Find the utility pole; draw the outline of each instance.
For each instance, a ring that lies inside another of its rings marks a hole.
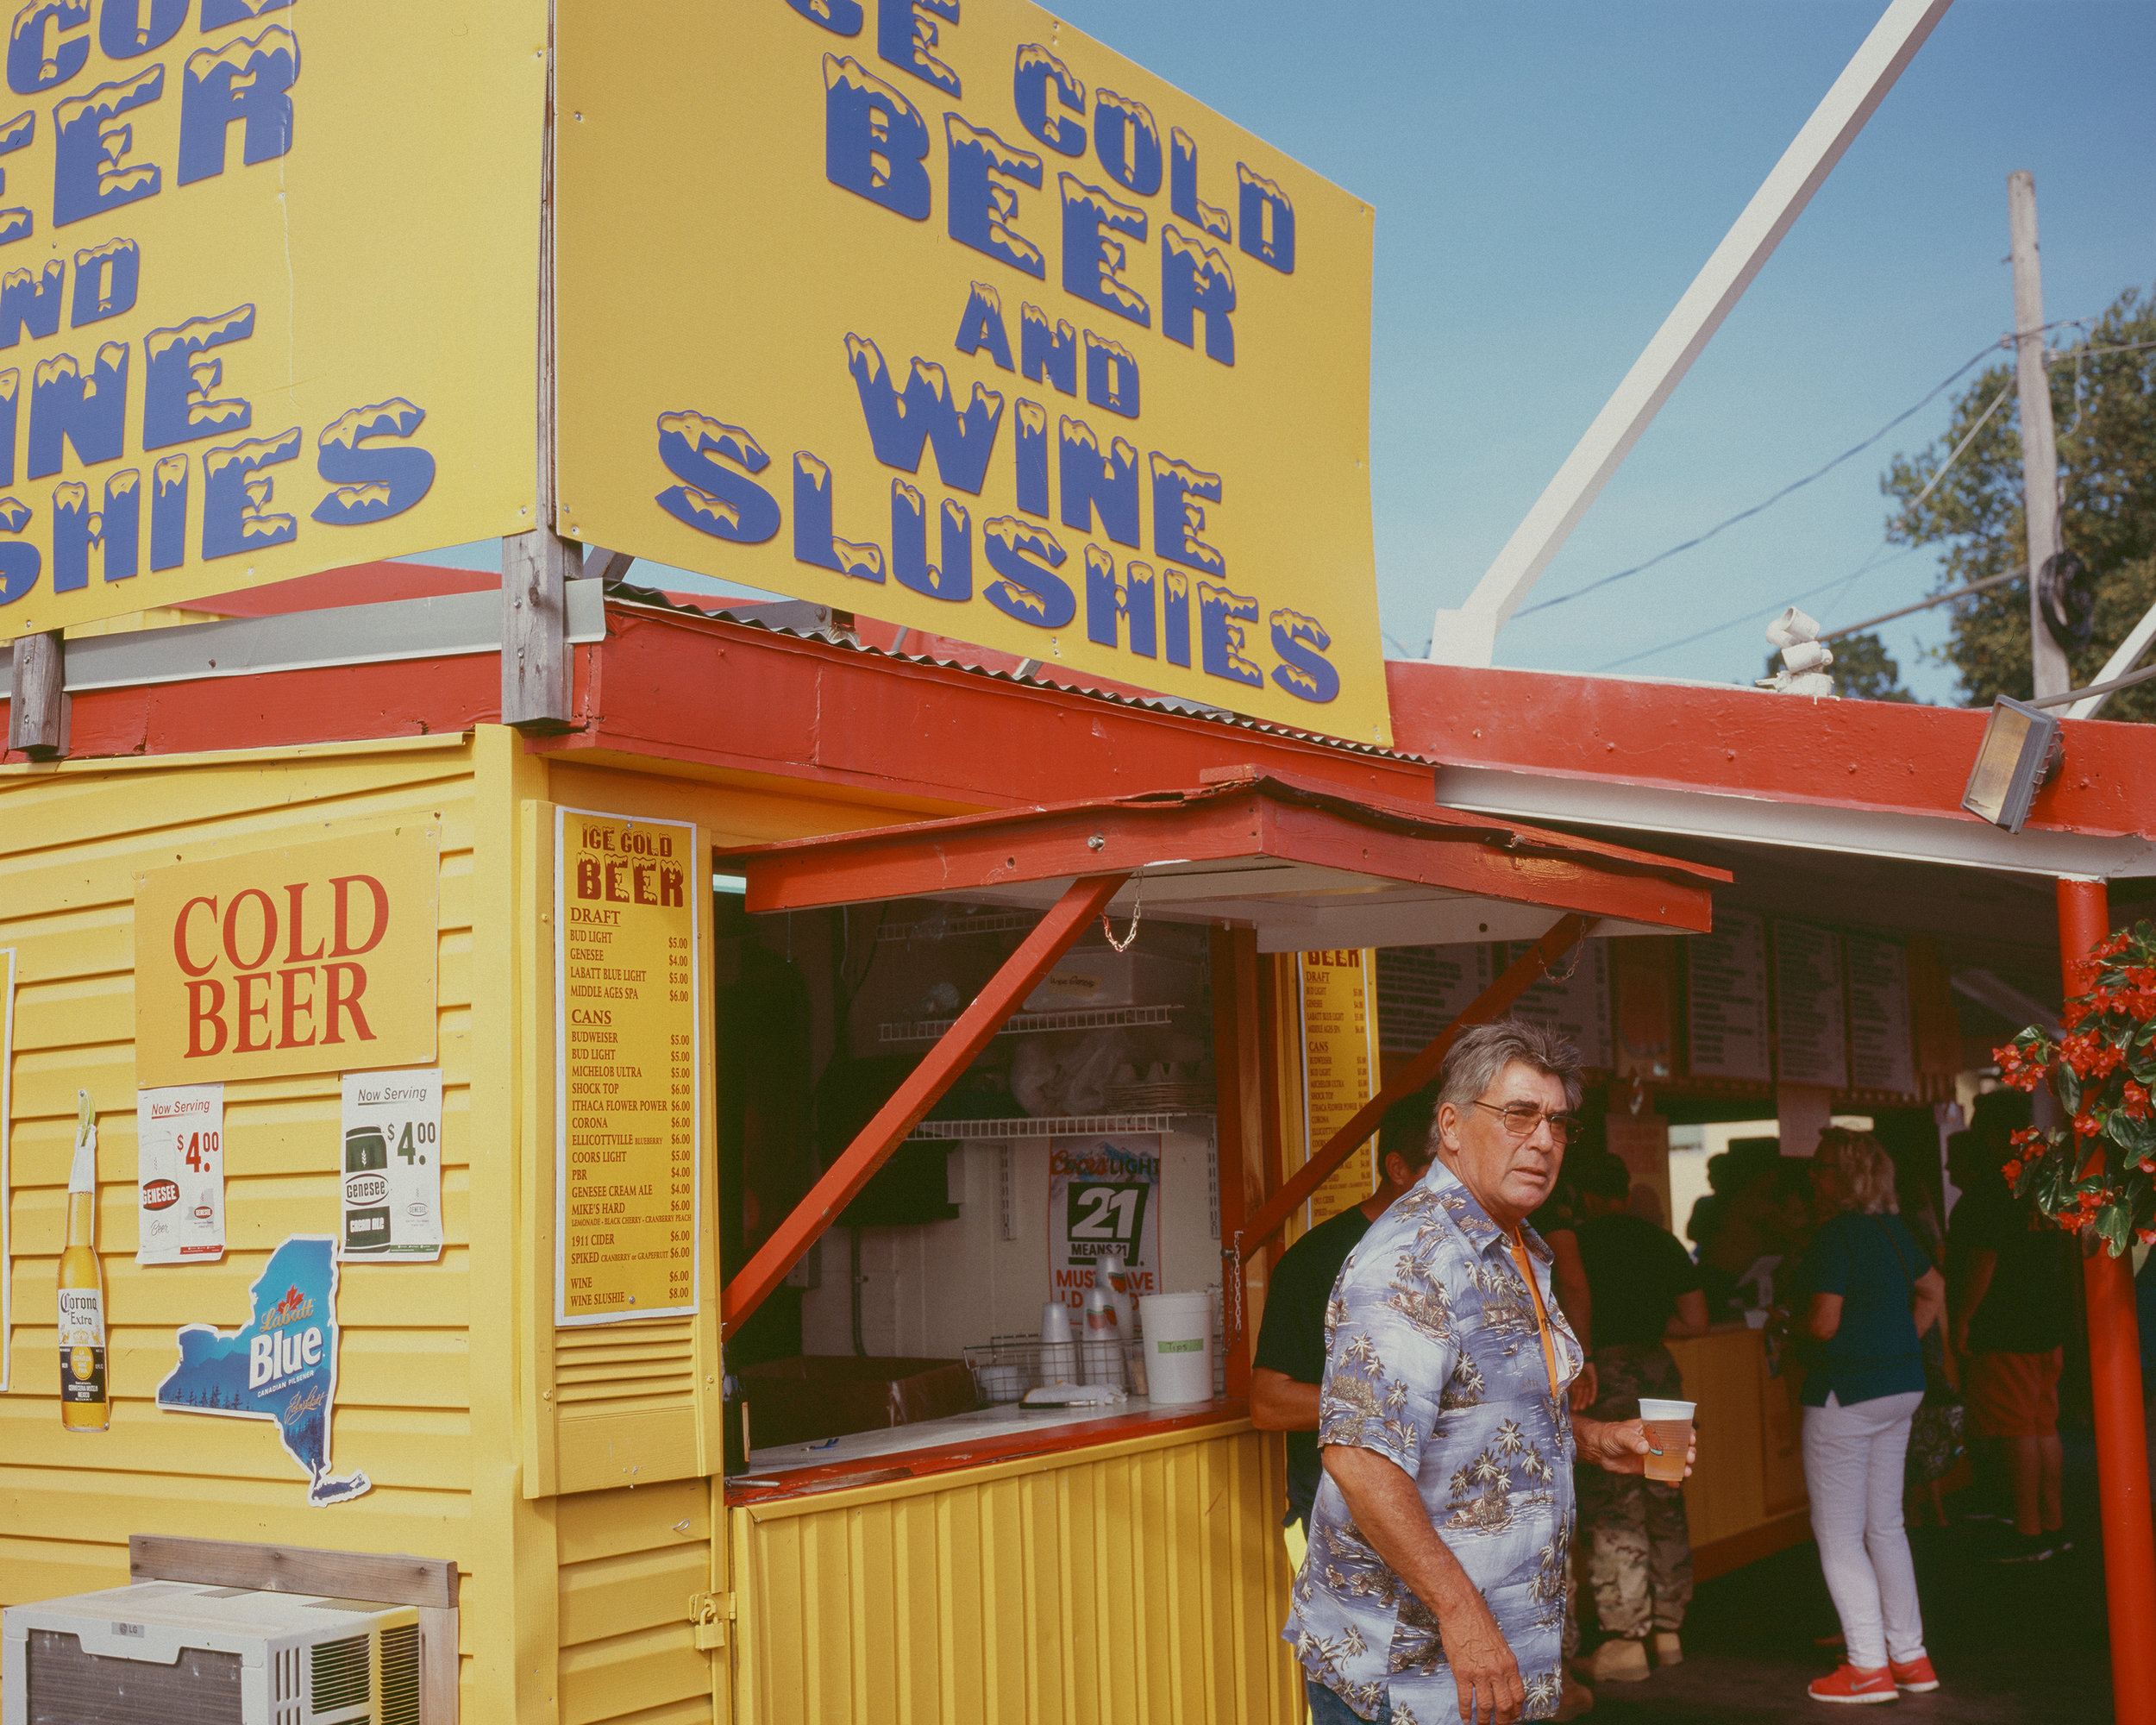
[[[2066,693],[2072,686],[2065,650],[2053,636],[2044,617],[2041,593],[2044,566],[2061,550],[2055,435],[2041,333],[2044,320],[2034,175],[2024,170],[2010,174],[2008,180],[2011,254],[2015,316],[2015,343],[2025,502],[2034,696],[2039,698]]]

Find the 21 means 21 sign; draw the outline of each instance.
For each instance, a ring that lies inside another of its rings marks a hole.
[[[1054,681],[1129,684],[1366,743],[1390,742],[1377,621],[1367,463],[1372,218],[1370,207],[1024,0],[561,1],[558,9],[558,530],[568,536],[1040,660]]]

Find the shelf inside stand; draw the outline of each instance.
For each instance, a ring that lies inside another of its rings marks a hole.
[[[1169,1024],[1173,1013],[1181,1009],[1179,1005],[1154,1005],[1018,1013],[1008,1019],[998,1032],[999,1036],[1086,1030],[1130,1026],[1156,1026]],[[880,1025],[879,1039],[882,1044],[937,1040],[951,1028],[956,1019],[888,1021]]]
[[[923,1120],[914,1128],[911,1137],[917,1141],[990,1140],[1106,1134],[1159,1132],[1177,1130],[1181,1121],[1211,1119],[1210,1111],[1175,1110],[1147,1113],[1061,1117],[1018,1117],[1000,1119]]]
[[[1017,910],[887,924],[879,928],[876,938],[880,943],[906,942],[917,938],[938,939],[949,937],[982,935],[1031,930],[1040,920],[1039,911]]]

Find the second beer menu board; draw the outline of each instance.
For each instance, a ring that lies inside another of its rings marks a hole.
[[[557,809],[555,837],[555,930],[558,988],[556,1324],[574,1326],[694,1314],[698,1308],[700,1010],[699,878],[692,825]]]

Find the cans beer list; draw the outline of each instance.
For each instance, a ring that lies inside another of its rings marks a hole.
[[[696,1148],[699,1140],[700,979],[698,972],[699,875],[691,825],[557,810],[555,901],[558,1004],[557,1323],[577,1325],[692,1314],[698,1308]]]

